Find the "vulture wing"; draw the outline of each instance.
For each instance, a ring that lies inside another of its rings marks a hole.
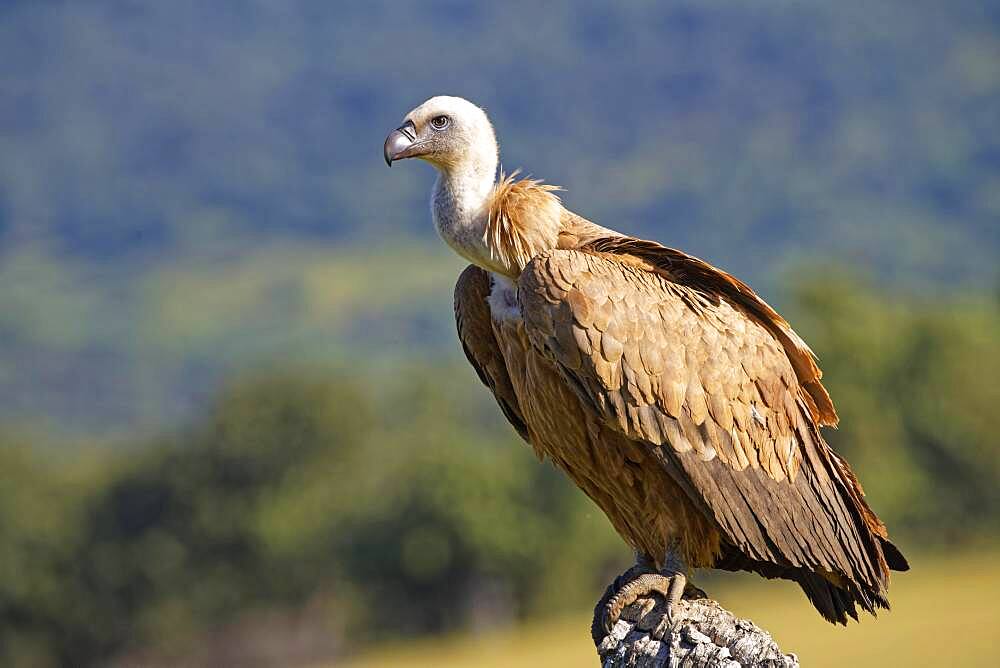
[[[665,469],[717,525],[725,540],[717,567],[753,570],[767,576],[796,579],[822,614],[832,621],[845,622],[847,614],[856,617],[855,602],[870,612],[889,605],[885,595],[889,567],[904,569],[907,563],[887,539],[885,528],[863,500],[863,491],[847,465],[824,443],[817,426],[837,419],[809,350],[783,319],[744,284],[700,260],[650,242],[618,237],[597,240],[577,250],[553,250],[533,258],[519,278],[519,298],[528,337],[538,351],[554,362],[582,400],[610,426],[634,440],[646,442]]]
[[[486,271],[474,265],[469,265],[459,277],[455,289],[454,304],[458,334],[467,358],[476,371],[480,379],[493,393],[502,411],[517,432],[525,441],[529,441],[527,429],[500,349],[493,332],[490,308],[487,299],[491,291],[491,281]]]

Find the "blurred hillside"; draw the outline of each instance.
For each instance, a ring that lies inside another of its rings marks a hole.
[[[356,360],[361,344],[378,354],[415,345],[430,355],[455,355],[448,313],[450,285],[460,265],[435,244],[426,208],[431,170],[415,164],[387,171],[380,157],[380,142],[406,111],[430,95],[444,92],[467,96],[489,109],[503,142],[503,161],[566,187],[569,206],[607,225],[687,249],[749,279],[771,295],[781,268],[819,256],[849,265],[903,290],[943,293],[996,283],[1000,236],[1000,6],[997,2],[767,3],[751,9],[735,1],[591,4],[461,3],[219,1],[76,3],[8,0],[0,6],[0,369],[0,418],[69,435],[135,433],[190,415],[229,372],[271,360]]]
[[[343,657],[387,638],[397,642],[422,635],[483,629],[587,608],[632,556],[596,507],[550,464],[539,464],[528,446],[520,441],[466,363],[431,363],[413,356],[376,380],[358,370],[289,366],[232,380],[195,421],[152,438],[134,439],[116,450],[83,447],[55,458],[34,439],[7,429],[0,435],[0,664],[43,666],[134,665],[289,666]],[[843,426],[825,434],[858,472],[870,502],[914,565],[932,551],[947,552],[955,571],[967,555],[980,565],[995,552],[1000,531],[1000,411],[1000,339],[1000,299],[900,300],[831,271],[801,282],[790,298],[790,311],[825,363],[828,387],[838,403]],[[904,632],[936,622],[926,605],[952,587],[966,592],[966,580],[943,580],[914,566],[913,572],[894,574],[909,598],[890,596]],[[823,623],[799,591],[765,620],[784,632],[789,647],[830,643],[847,633]],[[755,594],[782,589],[746,573],[735,581],[760,581],[744,591],[699,572],[698,581],[722,601],[738,601],[751,617],[780,601]],[[800,616],[816,617],[808,634],[798,622]],[[976,622],[985,629],[995,616],[989,610]],[[977,591],[978,606],[990,606],[991,596]],[[588,642],[587,626],[580,623],[577,638]]]
[[[343,658],[381,641],[391,613],[393,640],[492,627],[586,608],[630,556],[591,502],[520,442],[459,352],[451,311],[451,289],[463,263],[434,238],[427,203],[433,172],[419,163],[385,169],[380,144],[408,110],[434,93],[460,94],[485,105],[498,127],[504,163],[566,187],[567,205],[600,223],[688,250],[747,279],[785,314],[818,354],[843,421],[827,438],[852,462],[897,543],[918,564],[929,550],[950,552],[931,587],[901,591],[906,638],[943,589],[979,586],[946,575],[975,550],[977,574],[1000,536],[1000,128],[1000,3],[971,0],[753,4],[726,0],[590,3],[363,2],[242,0],[101,3],[0,1],[0,665],[298,665]],[[812,612],[801,596],[774,616],[779,627]],[[840,639],[823,626],[812,647]]]

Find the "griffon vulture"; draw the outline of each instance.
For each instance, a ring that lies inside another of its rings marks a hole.
[[[456,327],[467,357],[511,424],[542,458],[547,456],[602,509],[620,535],[636,552],[638,562],[609,588],[595,616],[609,630],[626,604],[655,590],[667,599],[668,610],[685,593],[700,594],[686,579],[690,568],[740,569],[797,582],[824,619],[838,623],[887,606],[889,570],[907,570],[907,561],[889,539],[885,526],[869,507],[853,470],[825,441],[819,428],[836,425],[838,417],[811,350],[786,321],[746,284],[694,256],[601,227],[564,208],[552,185],[498,174],[498,144],[485,111],[464,99],[439,95],[414,108],[384,142],[384,159],[421,158],[440,172],[432,193],[432,217],[442,239],[471,264],[459,277],[455,292]]]

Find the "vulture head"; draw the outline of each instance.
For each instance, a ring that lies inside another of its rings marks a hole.
[[[463,98],[448,96],[435,96],[408,113],[405,117],[402,125],[389,134],[384,145],[384,156],[389,167],[394,161],[406,158],[420,158],[432,164],[441,172],[464,171],[488,171],[491,179],[496,166],[498,149],[492,125],[482,109]]]

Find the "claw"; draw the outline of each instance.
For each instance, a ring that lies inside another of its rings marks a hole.
[[[639,562],[617,578],[607,589],[595,609],[591,630],[595,644],[599,646],[604,638],[610,634],[624,610],[640,599],[648,599],[638,619],[646,618],[657,607],[651,596],[657,594],[664,599],[665,607],[664,612],[650,633],[656,640],[661,640],[674,628],[676,617],[676,606],[682,598],[708,598],[702,590],[689,583],[683,571],[673,569],[657,572],[654,565],[650,560],[640,557]]]
[[[607,609],[609,604],[621,590],[637,577],[644,573],[652,573],[651,566],[641,561],[618,576],[607,588],[595,608],[591,631],[595,645],[599,645],[602,638],[611,631],[607,627]]]
[[[656,593],[662,596],[666,602],[666,611],[665,620],[672,626],[673,612],[673,607],[682,597],[686,583],[686,576],[680,573],[676,573],[669,575],[662,575],[658,573],[645,573],[625,584],[608,602],[604,608],[603,625],[606,634],[611,632],[612,628],[619,619],[623,610],[640,598],[647,597],[651,594]]]

